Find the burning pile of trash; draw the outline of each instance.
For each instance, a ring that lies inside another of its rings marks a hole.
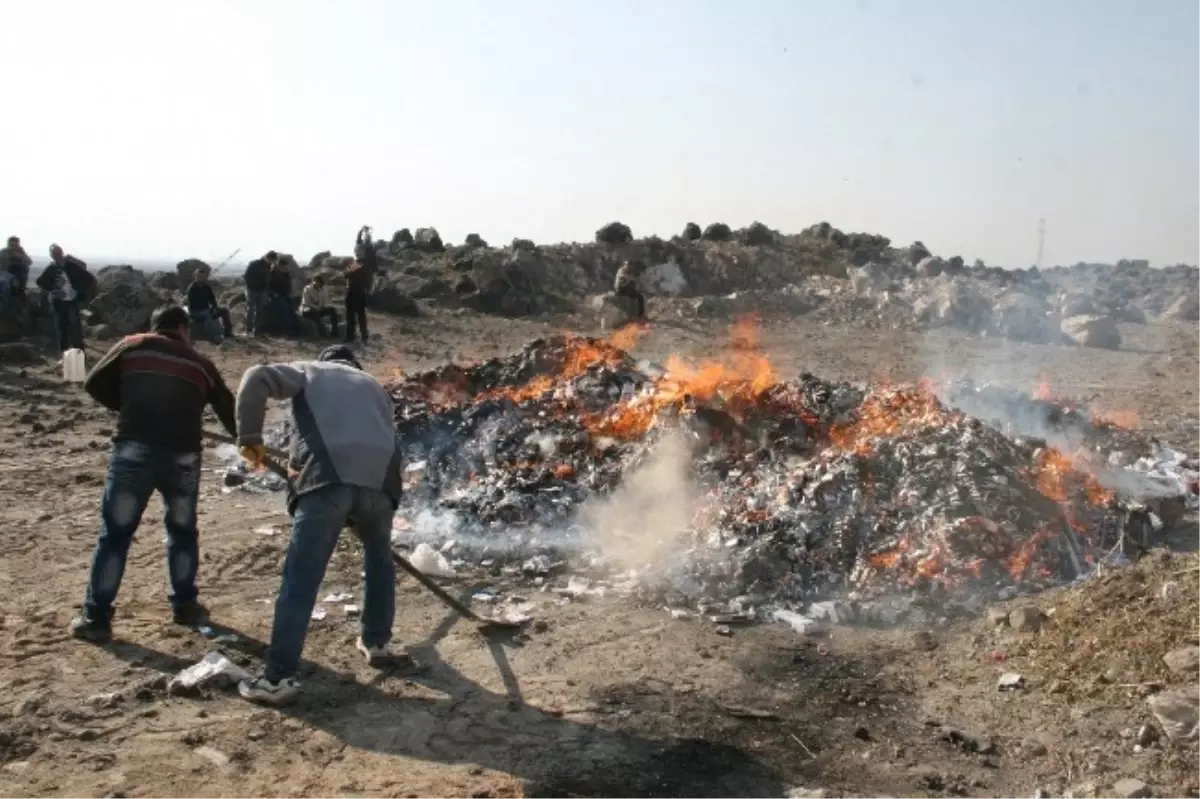
[[[753,322],[739,322],[727,357],[695,365],[671,358],[663,367],[635,360],[626,352],[640,331],[628,327],[609,340],[562,336],[534,341],[512,356],[468,367],[453,365],[392,381],[398,430],[408,446],[408,493],[397,517],[397,541],[440,546],[460,559],[540,577],[572,560],[588,566],[621,566],[641,588],[671,604],[724,602],[726,607],[792,606],[834,597],[867,601],[892,596],[976,596],[1041,587],[1082,576],[1126,545],[1144,545],[1196,500],[1196,463],[1112,422],[1057,402],[966,383],[862,387],[806,375],[783,381],[757,346]]]

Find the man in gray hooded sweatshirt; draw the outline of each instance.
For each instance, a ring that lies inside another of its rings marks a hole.
[[[365,590],[358,649],[373,666],[392,659],[389,649],[395,604],[395,571],[391,550],[391,521],[401,496],[402,454],[394,426],[394,405],[387,391],[364,370],[347,346],[324,349],[317,361],[254,366],[244,374],[237,397],[238,441],[242,456],[252,463],[261,464],[264,454],[262,427],[268,399],[291,400],[292,424],[288,509],[294,520],[284,566],[264,675],[239,684],[240,695],[252,701],[279,706],[295,699],[299,688],[296,677],[306,634],[320,585],[343,526],[354,526],[364,548]]]

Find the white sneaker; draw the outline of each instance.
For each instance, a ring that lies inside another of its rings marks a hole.
[[[387,665],[404,663],[410,661],[407,655],[394,652],[389,645],[374,647],[367,646],[360,636],[356,642],[356,648],[365,658],[368,664],[373,667],[379,667]]]
[[[281,706],[289,704],[297,698],[299,690],[299,682],[294,678],[284,678],[275,684],[262,677],[241,681],[238,686],[238,692],[243,698],[256,703],[275,706]]]

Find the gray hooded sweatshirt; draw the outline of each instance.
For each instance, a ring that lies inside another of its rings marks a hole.
[[[367,373],[337,362],[303,362],[254,366],[244,374],[238,393],[236,407],[239,446],[263,444],[262,427],[268,399],[292,401],[293,430],[288,467],[295,477],[290,484],[288,510],[292,513],[299,497],[330,485],[354,485],[382,491],[397,505],[401,497],[402,453],[395,429],[393,401],[382,385]]]

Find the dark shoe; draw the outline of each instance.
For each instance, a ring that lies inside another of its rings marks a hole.
[[[69,626],[69,632],[74,638],[95,643],[107,643],[111,638],[111,622],[106,619],[102,620],[89,617],[85,611],[72,620]]]
[[[284,678],[276,682],[268,681],[264,676],[241,681],[238,686],[238,692],[245,699],[258,704],[280,707],[294,702],[299,692],[299,684],[295,678]]]
[[[184,626],[195,627],[207,624],[209,617],[207,608],[195,599],[173,606],[173,622]]]

